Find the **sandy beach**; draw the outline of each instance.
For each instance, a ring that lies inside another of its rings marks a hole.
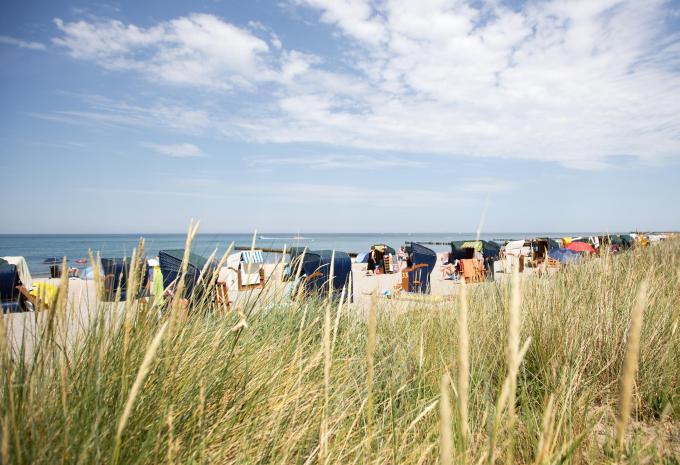
[[[398,291],[401,281],[401,273],[387,273],[366,275],[366,264],[352,263],[353,302],[349,306],[352,310],[362,313],[369,307],[374,293],[382,301],[390,300],[396,302],[417,298],[418,294],[411,294]],[[70,278],[68,282],[68,299],[66,308],[68,325],[67,334],[71,343],[80,331],[88,326],[99,305],[107,305],[107,313],[116,314],[113,302],[97,302],[94,279]],[[26,344],[25,348],[29,354],[40,322],[48,318],[50,310],[39,312],[30,312],[7,314],[4,319],[9,339],[14,347],[18,348],[23,337]],[[256,298],[259,293],[264,292],[272,296],[284,296],[289,283],[282,280],[282,265],[265,264],[265,287],[246,291],[230,290],[229,296],[232,310],[245,306]],[[460,281],[444,279],[441,272],[441,258],[439,255],[437,263],[430,277],[430,296],[447,298],[456,295],[461,285]],[[503,262],[495,262],[495,281],[507,280],[510,275],[502,272]],[[33,283],[44,282],[54,286],[59,286],[61,280],[53,278],[35,278]],[[531,275],[536,269],[526,267],[523,273],[524,277]],[[225,266],[220,273],[220,280],[224,281],[227,270]],[[124,303],[120,303],[118,307],[123,308]],[[475,286],[479,283],[467,286]]]

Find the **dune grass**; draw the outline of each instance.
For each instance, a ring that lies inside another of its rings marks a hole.
[[[679,463],[680,445],[680,240],[590,261],[551,276],[469,286],[458,301],[398,304],[377,297],[366,313],[352,304],[313,300],[259,299],[229,310],[200,300],[187,309],[173,301],[165,312],[132,301],[120,305],[116,319],[111,304],[103,304],[86,327],[67,343],[68,304],[63,301],[39,322],[39,335],[28,352],[1,342],[0,403],[1,415],[0,456],[2,463],[103,463],[122,464],[145,463],[541,463]]]

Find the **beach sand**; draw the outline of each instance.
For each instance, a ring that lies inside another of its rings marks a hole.
[[[401,284],[401,273],[366,275],[366,264],[353,263],[353,302],[351,306],[355,311],[364,312],[370,306],[373,293],[377,295],[381,302],[389,300],[384,295],[388,290],[391,295],[390,301],[396,302],[413,296],[406,293],[395,292],[395,288]],[[94,281],[78,278],[70,278],[69,283],[68,302],[66,311],[68,323],[65,328],[68,345],[72,344],[80,331],[88,326],[97,309],[97,302]],[[17,349],[23,336],[26,343],[26,351],[30,354],[39,323],[46,320],[51,310],[39,312],[29,312],[5,315],[4,320],[8,340]],[[267,284],[264,289],[255,289],[247,291],[230,290],[230,299],[234,308],[246,306],[263,291],[275,298],[284,296],[289,283],[282,281],[282,266],[269,264],[265,266],[265,277]],[[461,285],[458,281],[447,280],[442,277],[440,258],[430,277],[431,296],[438,296],[445,300],[456,295]],[[497,261],[495,279],[499,281],[509,279],[510,275],[500,272],[503,263]],[[112,318],[123,313],[116,311],[113,303],[101,303],[108,306],[107,314]],[[58,287],[59,279],[35,278],[35,282],[45,281]],[[536,270],[526,267],[523,276],[531,275]],[[125,303],[119,303],[119,308],[121,311]],[[225,276],[223,270],[221,277]]]

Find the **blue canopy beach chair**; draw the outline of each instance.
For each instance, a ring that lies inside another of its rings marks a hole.
[[[104,293],[103,300],[109,302],[114,301],[118,290],[120,287],[120,301],[126,300],[128,288],[128,283],[130,271],[130,262],[125,258],[101,258],[102,272],[104,276]],[[142,277],[137,290],[133,298],[139,298],[148,297],[149,274],[145,259],[142,259]]]
[[[35,306],[34,299],[23,286],[20,280],[16,265],[11,265],[6,262],[0,265],[0,301],[3,313],[16,313],[30,310],[25,303],[30,300]]]
[[[430,275],[436,265],[437,257],[434,251],[418,243],[412,243],[406,246],[406,251],[409,257],[409,268],[402,270],[402,289],[407,292],[422,293],[429,293],[430,289],[429,283]]]
[[[168,250],[161,250],[158,255],[161,272],[163,277],[163,287],[166,289],[176,285],[180,277],[182,261],[185,253],[185,249],[172,249]],[[204,267],[208,263],[207,259],[194,253],[190,253],[187,268],[186,274],[184,278],[184,295],[190,297],[195,292],[200,291],[197,287]],[[215,263],[209,263],[206,271],[208,280],[211,274],[215,271],[216,267]],[[200,288],[204,288],[207,281]]]
[[[327,250],[321,250],[317,251],[307,251],[302,262],[302,272],[304,276],[304,290],[307,295],[316,295],[323,298],[328,295],[331,269],[331,260],[333,260],[333,273],[332,286],[335,298],[339,298],[343,288],[348,287],[352,280],[352,264],[350,256],[346,252]]]

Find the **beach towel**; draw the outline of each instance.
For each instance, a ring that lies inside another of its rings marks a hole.
[[[20,281],[26,289],[31,289],[33,285],[31,274],[27,262],[23,256],[6,256],[2,257],[8,264],[16,266]]]
[[[30,294],[38,298],[47,304],[51,309],[56,302],[58,291],[58,287],[48,283],[44,282],[36,282],[30,292]]]

